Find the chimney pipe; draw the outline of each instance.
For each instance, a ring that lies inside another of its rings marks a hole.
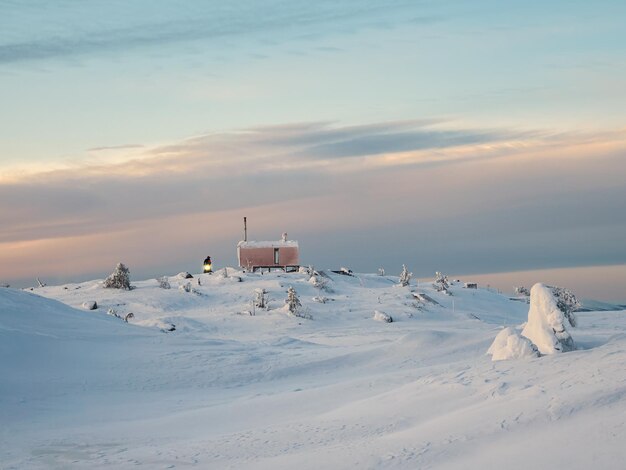
[[[247,217],[245,217],[243,218],[244,222],[244,241],[248,242],[247,241]]]

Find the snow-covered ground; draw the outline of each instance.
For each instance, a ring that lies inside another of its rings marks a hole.
[[[503,326],[519,327],[527,318],[529,305],[484,289],[464,289],[461,282],[451,286],[451,297],[435,291],[429,283],[398,288],[396,277],[368,274],[349,276],[328,273],[327,290],[315,288],[305,273],[245,274],[230,268],[229,277],[200,275],[188,280],[170,277],[171,289],[160,289],[156,280],[133,282],[134,291],[103,289],[99,281],[34,289],[35,294],[0,287],[0,468],[143,468],[288,469],[399,468],[527,469],[531,468],[622,469],[626,458],[626,312],[579,312],[579,326],[569,330],[578,349],[565,353],[495,362],[485,353]],[[308,319],[289,315],[284,303],[288,286],[295,287]],[[256,288],[268,291],[270,309],[250,313]],[[112,307],[121,317],[132,311],[129,323],[105,313]],[[392,323],[373,319],[376,311],[392,317]],[[100,307],[90,312],[82,305],[95,300]],[[425,302],[418,302],[411,292],[425,293]],[[190,281],[193,292],[178,289]],[[315,302],[312,297],[327,297],[326,303]],[[163,332],[172,323],[176,331]]]

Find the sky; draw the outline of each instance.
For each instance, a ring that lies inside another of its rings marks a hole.
[[[236,244],[242,235],[242,216],[248,216],[250,239],[278,239],[284,230],[301,243],[302,262],[322,268],[348,266],[355,270],[399,272],[403,263],[423,279],[437,271],[478,276],[487,275],[503,288],[519,279],[528,282],[566,283],[585,296],[626,303],[626,33],[623,27],[626,5],[623,1],[416,1],[412,0],[280,1],[82,1],[0,0],[0,283],[31,286],[36,276],[53,283],[105,277],[119,261],[125,262],[137,278],[197,270],[208,253],[218,266],[236,265]]]

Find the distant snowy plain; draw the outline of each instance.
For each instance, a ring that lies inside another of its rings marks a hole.
[[[169,278],[172,289],[160,289],[156,280],[134,282],[131,292],[103,288],[100,281],[34,289],[32,293],[0,287],[0,469],[76,468],[357,469],[623,469],[626,461],[626,312],[578,312],[579,327],[569,329],[579,350],[535,358],[493,362],[486,352],[502,326],[518,327],[526,321],[529,305],[485,289],[464,289],[462,283],[452,284],[451,297],[435,291],[428,281],[399,288],[397,277],[362,274],[350,276],[328,273],[327,290],[319,291],[304,273],[245,274],[230,268],[230,276],[197,275],[192,279]],[[288,286],[294,286],[311,320],[287,315],[284,303]],[[270,297],[269,310],[258,309],[251,315],[254,290],[265,289]],[[135,313],[129,323],[105,313],[112,307],[120,314]],[[393,317],[392,324],[373,320],[375,310]],[[418,303],[411,291],[424,293],[435,302]],[[82,305],[95,300],[100,308],[89,312]],[[192,293],[177,288],[191,281]],[[170,323],[177,327],[173,332],[160,331]],[[312,297],[327,297],[326,303],[315,302]]]

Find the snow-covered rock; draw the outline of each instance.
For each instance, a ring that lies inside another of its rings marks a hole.
[[[393,322],[393,320],[391,316],[381,311],[375,310],[375,312],[373,318],[374,320],[389,323]]]
[[[86,301],[82,303],[83,308],[84,308],[88,310],[95,310],[99,307],[98,306],[96,301]]]
[[[188,272],[179,272],[176,277],[180,279],[189,279],[193,278],[193,275]]]
[[[536,357],[539,355],[536,347],[530,340],[520,335],[517,331],[508,326],[498,333],[487,353],[491,355],[493,361],[516,359],[527,357]]]
[[[556,300],[550,288],[542,284],[538,283],[532,287],[530,294],[530,307],[528,315],[528,321],[522,332],[522,336],[527,338],[534,343],[541,354],[552,354],[558,352],[570,351],[575,348],[573,340],[571,336],[565,327],[566,318],[562,311],[558,308]]]

